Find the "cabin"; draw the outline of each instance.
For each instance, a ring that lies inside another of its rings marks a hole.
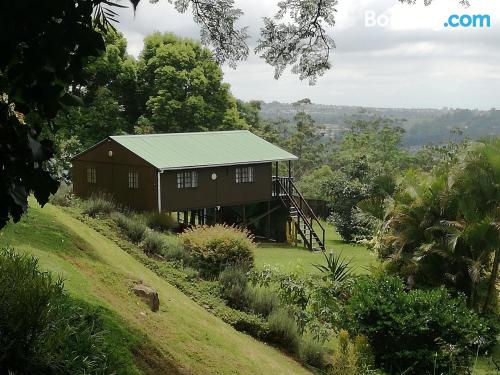
[[[229,131],[140,135],[111,136],[72,158],[72,177],[74,194],[84,199],[98,193],[110,194],[118,203],[136,210],[175,213],[179,223],[195,225],[219,222],[232,223],[264,232],[267,237],[278,237],[277,223],[284,228],[287,222],[294,227],[306,246],[312,250],[324,250],[324,231],[318,219],[296,187],[291,174],[291,164],[298,157],[245,130]],[[284,163],[289,175],[280,177],[279,172]]]

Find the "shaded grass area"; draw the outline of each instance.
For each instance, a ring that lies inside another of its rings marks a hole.
[[[315,273],[320,272],[311,264],[324,263],[325,261],[322,252],[312,252],[304,248],[300,243],[296,246],[281,244],[261,243],[255,253],[255,258],[257,267],[261,268],[265,265],[275,266],[286,272],[292,272]],[[322,224],[325,229],[325,240],[327,252],[332,251],[336,254],[338,252],[342,252],[342,256],[348,259],[352,259],[352,265],[356,274],[365,274],[369,272],[368,269],[378,263],[376,256],[362,245],[343,242],[333,226],[323,221]]]
[[[89,243],[63,225],[51,215],[47,214],[51,209],[42,210],[38,207],[32,207],[27,215],[17,224],[10,224],[0,232],[0,246],[9,245],[19,252],[25,252],[38,258],[41,266],[63,280],[65,284],[65,288],[74,299],[83,301],[97,308],[102,319],[105,330],[106,343],[115,362],[121,365],[120,374],[151,374],[166,373],[174,375],[181,374],[173,360],[162,354],[146,335],[123,319],[109,304],[95,294],[95,288],[100,280],[89,280],[90,271],[95,275],[97,271],[104,273],[106,270],[101,268],[100,262],[95,250]],[[116,273],[110,272],[108,281],[116,280]]]
[[[123,351],[122,355],[130,361],[130,367],[136,369],[136,373],[157,374],[249,374],[264,373],[309,374],[307,370],[277,350],[261,343],[235,330],[207,311],[124,251],[113,241],[103,236],[75,218],[78,212],[66,211],[49,205],[41,209],[31,201],[32,206],[27,216],[18,224],[9,226],[0,233],[0,244],[11,244],[20,251],[32,254],[39,258],[41,266],[60,275],[66,280],[66,287],[70,294],[109,311],[110,323],[116,323],[117,327],[109,326],[116,336],[116,347]],[[158,290],[160,301],[160,311],[152,314],[145,305],[129,291],[129,283],[140,280]]]

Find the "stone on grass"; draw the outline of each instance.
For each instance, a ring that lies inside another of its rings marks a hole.
[[[159,297],[157,291],[153,288],[141,283],[133,285],[132,290],[136,295],[140,298],[150,307],[151,311],[156,312],[159,310]]]

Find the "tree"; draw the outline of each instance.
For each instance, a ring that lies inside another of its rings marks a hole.
[[[326,153],[328,140],[322,132],[323,127],[316,125],[314,121],[310,115],[304,112],[300,112],[295,115],[294,119],[296,123],[294,128],[288,139],[284,141],[287,149],[299,158],[293,165],[293,175],[298,181],[309,171],[324,164],[326,160]]]
[[[227,84],[222,83],[223,74],[221,69],[213,59],[210,51],[192,40],[179,38],[172,34],[165,34],[155,33],[145,38],[145,45],[140,57],[138,73],[141,99],[145,106],[144,117],[156,132],[174,132],[220,130],[225,129],[243,128],[247,125],[239,117],[236,101],[231,95]]]
[[[381,257],[389,262],[390,269],[405,278],[409,286],[433,286],[446,285],[467,295],[470,306],[478,309],[489,310],[493,305],[498,271],[500,240],[500,186],[500,139],[473,144],[461,155],[456,165],[433,171],[433,176],[419,173],[407,175],[402,186],[387,203],[383,223],[375,239],[375,247]]]
[[[28,0],[17,2],[2,2],[0,6],[0,22],[3,31],[0,42],[0,131],[0,229],[4,226],[11,216],[16,222],[27,208],[27,197],[32,192],[42,205],[46,203],[51,193],[55,193],[59,184],[45,169],[45,162],[53,156],[53,144],[49,141],[38,141],[38,137],[48,120],[53,119],[61,108],[69,104],[74,104],[77,100],[67,89],[72,82],[80,83],[84,80],[83,63],[90,56],[97,56],[104,48],[102,37],[98,30],[103,25],[94,23],[93,12],[100,6],[100,1],[68,0],[57,0],[46,2]]]
[[[331,154],[331,163],[334,176],[323,185],[324,195],[330,203],[332,214],[330,219],[335,225],[344,241],[350,241],[363,238],[370,237],[375,224],[371,218],[359,212],[357,207],[360,201],[375,207],[383,205],[385,197],[391,195],[394,189],[394,179],[399,172],[405,169],[409,162],[409,155],[402,148],[401,141],[404,130],[391,120],[379,118],[372,120],[356,120],[351,123],[351,127],[344,135]]]

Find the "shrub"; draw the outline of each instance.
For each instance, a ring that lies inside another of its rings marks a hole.
[[[217,225],[213,226],[202,226],[189,229],[180,235],[180,239],[195,265],[204,277],[214,278],[218,276],[222,270],[231,265],[237,265],[244,268],[251,268],[253,265],[255,244],[252,236],[248,231],[234,227],[225,225]]]
[[[86,201],[84,203],[83,209],[83,213],[91,217],[95,217],[101,214],[108,215],[115,211],[116,207],[113,201],[109,199],[103,195],[96,195],[91,197]]]
[[[72,192],[72,186],[62,182],[58,190],[54,195],[50,196],[49,201],[51,204],[64,207],[69,207],[72,203],[74,196]]]
[[[291,353],[297,353],[300,337],[297,325],[295,321],[285,309],[277,309],[271,313],[268,319],[269,330],[267,340],[281,347]]]
[[[326,348],[319,342],[310,336],[308,335],[303,335],[299,343],[298,350],[298,356],[300,361],[305,364],[318,368],[322,369],[326,367],[327,363],[326,354]]]
[[[272,289],[268,287],[258,286],[249,286],[246,291],[245,295],[245,299],[247,302],[249,307],[252,311],[265,317],[269,316],[273,311],[279,307],[280,303],[279,297]]]
[[[120,213],[116,213],[113,217],[113,219],[129,240],[135,243],[138,243],[142,241],[145,235],[146,227],[142,222],[133,218],[130,218]]]
[[[247,294],[248,285],[247,278],[247,271],[237,266],[229,266],[219,275],[219,280],[221,291],[221,296],[228,301],[228,305],[234,308],[240,309],[244,309],[248,307]]]
[[[11,249],[1,249],[0,255],[0,369],[9,373],[30,374],[87,374],[94,373],[106,374],[115,372],[110,367],[110,361],[104,336],[104,330],[96,311],[74,301],[64,294],[62,281],[52,279],[51,274],[40,271],[37,260],[31,257],[17,254]]]
[[[341,330],[338,335],[338,345],[333,354],[330,372],[331,375],[374,375],[380,373],[374,369],[374,362],[372,353],[366,337],[362,336],[357,336],[353,342],[350,337],[348,332],[344,330]]]
[[[181,243],[166,243],[166,244],[163,250],[162,254],[167,261],[181,261],[185,264],[190,264],[190,259],[185,249]]]
[[[464,297],[452,298],[444,288],[405,292],[403,282],[399,278],[383,274],[376,278],[365,278],[355,285],[352,297],[347,308],[353,332],[367,336],[373,348],[377,365],[385,369],[402,372],[412,367],[412,372],[422,374],[448,372],[459,374],[467,372],[471,359],[481,342],[486,345],[495,341],[495,334],[485,320],[467,308]]]
[[[178,225],[177,221],[169,214],[156,212],[152,212],[145,215],[145,221],[147,226],[152,229],[160,231],[164,231],[164,232],[176,229]]]
[[[162,252],[165,245],[165,241],[162,235],[153,231],[149,231],[145,236],[143,241],[142,246],[144,250],[147,254],[156,255],[160,255]]]

